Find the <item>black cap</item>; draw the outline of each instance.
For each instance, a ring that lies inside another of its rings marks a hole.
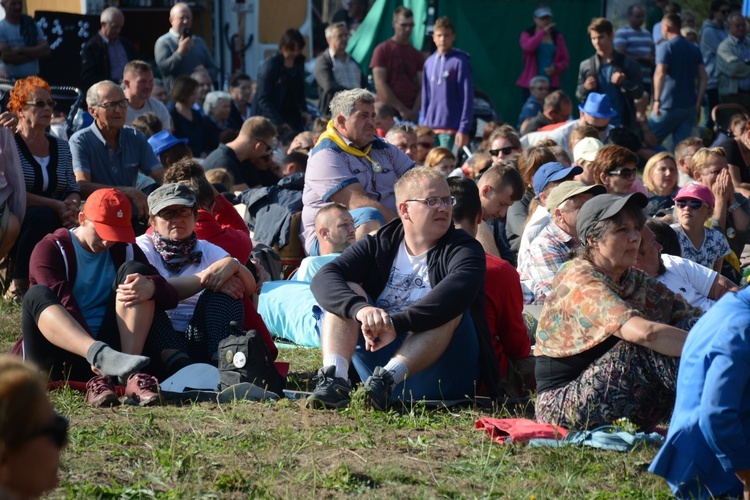
[[[627,204],[634,204],[642,209],[646,207],[648,203],[647,197],[641,193],[637,192],[626,196],[622,196],[611,194],[604,194],[596,196],[592,198],[582,205],[578,215],[576,227],[579,239],[583,247],[587,244],[587,235],[597,222],[611,218],[618,214]]]

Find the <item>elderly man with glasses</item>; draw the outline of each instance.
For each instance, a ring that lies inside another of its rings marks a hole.
[[[482,247],[473,237],[453,226],[452,211],[455,200],[443,175],[435,169],[418,167],[404,174],[394,186],[398,217],[374,234],[353,244],[339,257],[322,268],[312,280],[311,288],[316,299],[325,312],[321,323],[322,367],[318,372],[316,388],[307,403],[318,408],[339,408],[349,404],[351,389],[348,373],[351,362],[364,382],[368,403],[378,410],[387,410],[392,404],[413,401],[462,399],[483,385],[492,396],[497,394],[499,372],[484,314],[484,285],[486,261]]]
[[[125,126],[128,102],[121,88],[111,81],[107,80],[92,85],[85,96],[89,112],[95,121],[90,126],[75,133],[70,140],[70,146],[75,176],[80,188],[82,198],[86,198],[93,192],[100,188],[114,187],[126,195],[134,205],[133,216],[136,220],[144,218],[148,215],[147,195],[137,187],[138,175],[139,171],[161,184],[163,177],[163,168],[144,135],[132,128]]]

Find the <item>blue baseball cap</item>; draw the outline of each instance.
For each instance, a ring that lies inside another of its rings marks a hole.
[[[610,99],[608,95],[591,92],[588,96],[584,104],[585,105],[579,105],[579,110],[595,118],[605,119],[609,119],[618,115],[617,111],[612,108]]]
[[[558,181],[570,178],[583,172],[582,168],[578,166],[566,167],[562,164],[558,162],[548,162],[541,166],[534,176],[533,181],[533,187],[537,198],[547,185],[550,182]]]
[[[169,132],[165,130],[163,130],[151,136],[148,140],[155,154],[159,154],[169,149],[178,144],[184,144],[188,143],[188,138],[177,138]]]

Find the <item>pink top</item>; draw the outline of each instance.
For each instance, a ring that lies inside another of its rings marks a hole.
[[[515,84],[528,90],[531,79],[538,75],[538,69],[536,57],[536,53],[537,49],[546,35],[546,31],[541,31],[535,34],[530,34],[528,30],[521,33],[519,42],[523,52],[524,69]],[[555,40],[555,52],[553,63],[556,70],[551,77],[550,86],[554,88],[560,88],[560,74],[567,69],[570,62],[570,57],[563,36],[557,32]]]

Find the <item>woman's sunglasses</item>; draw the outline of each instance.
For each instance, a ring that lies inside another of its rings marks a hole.
[[[59,448],[63,448],[68,441],[68,431],[69,423],[68,419],[56,413],[54,414],[53,420],[49,425],[26,436],[22,441],[23,442],[32,440],[40,436],[49,436],[55,445]]]
[[[674,202],[678,208],[683,209],[689,206],[692,210],[696,211],[701,209],[704,204],[702,201],[696,200],[679,200]]]
[[[494,157],[498,157],[501,152],[505,156],[507,156],[511,154],[514,148],[511,146],[502,148],[498,149],[495,149],[489,150],[490,155]]]

